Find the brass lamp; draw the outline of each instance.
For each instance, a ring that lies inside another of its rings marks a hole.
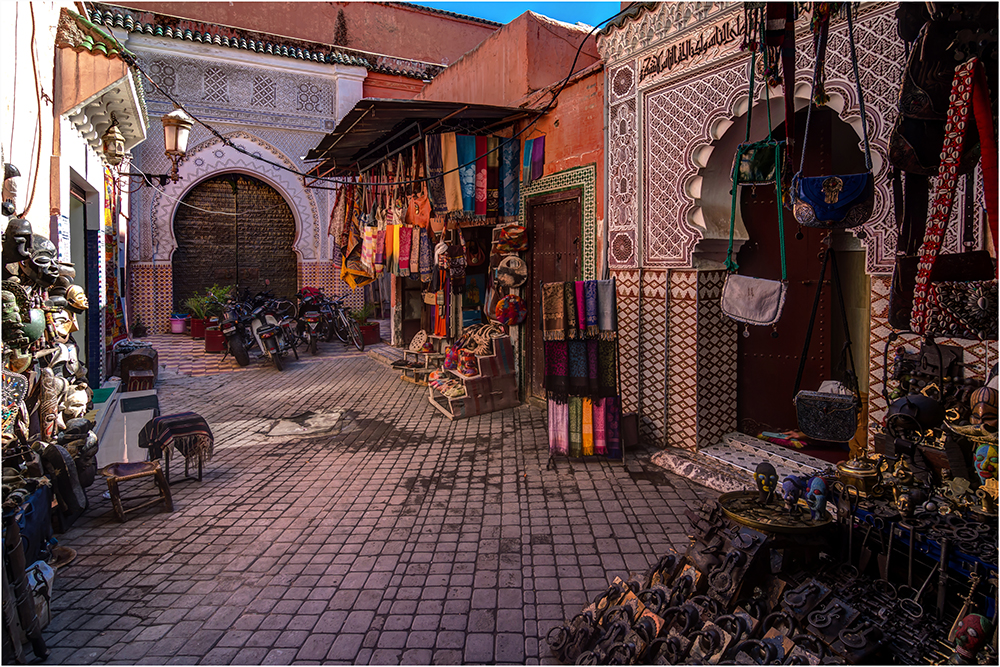
[[[194,120],[180,108],[176,108],[171,112],[161,118],[164,131],[164,140],[165,154],[171,159],[172,165],[170,176],[171,181],[175,182],[179,180],[178,169],[179,162],[185,155],[190,132],[194,124]]]
[[[119,123],[114,112],[111,112],[111,125],[102,136],[102,151],[108,164],[112,166],[116,166],[121,163],[125,155],[125,138],[119,129]]]

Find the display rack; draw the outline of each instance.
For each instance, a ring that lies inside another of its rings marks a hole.
[[[429,402],[451,420],[455,420],[519,406],[517,379],[515,373],[513,349],[508,335],[493,339],[494,354],[475,357],[479,373],[475,375],[467,375],[455,370],[441,369],[461,382],[466,394],[450,398],[434,387],[429,386]]]
[[[444,353],[434,352],[420,352],[403,350],[403,362],[414,363],[420,364],[417,367],[407,366],[401,368],[401,379],[419,386],[427,386],[428,377],[430,373],[439,368],[444,357]]]

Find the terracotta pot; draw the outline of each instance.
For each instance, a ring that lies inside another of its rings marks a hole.
[[[205,337],[206,320],[192,317],[190,321],[191,323],[190,331],[192,338],[201,339]]]
[[[380,331],[380,326],[378,322],[372,323],[360,324],[359,327],[361,331],[363,340],[365,345],[369,345],[376,344],[381,342]]]
[[[219,353],[224,352],[226,344],[226,338],[219,327],[209,327],[205,329],[205,353]]]

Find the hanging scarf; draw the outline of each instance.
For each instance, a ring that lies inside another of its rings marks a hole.
[[[389,247],[389,259],[390,273],[397,276],[399,275],[399,240],[400,225],[390,225],[386,227],[388,231],[387,238],[390,244]]]
[[[598,335],[603,340],[614,340],[617,336],[617,308],[615,288],[615,282],[610,280],[597,281],[597,315]]]
[[[598,340],[600,341],[588,341],[588,343],[597,343],[597,388],[596,395],[602,397],[614,396],[617,391],[617,372],[615,355],[616,351],[616,343],[612,341]]]
[[[570,397],[568,402],[569,422],[569,447],[568,455],[575,457],[582,456],[582,431],[583,411],[582,409],[583,399],[578,397]]]
[[[363,238],[361,256],[361,262],[364,267],[370,271],[374,271],[374,250],[376,230],[372,227],[365,227],[363,234]]]
[[[544,341],[544,354],[545,366],[543,378],[543,387],[547,390],[549,398],[558,403],[565,403],[568,395],[568,350],[566,341]]]
[[[545,137],[543,136],[534,140],[532,145],[531,160],[531,178],[532,182],[539,180],[543,177],[545,148]]]
[[[334,247],[340,247],[340,238],[346,222],[347,206],[348,197],[347,190],[352,186],[343,186],[337,191],[335,203],[331,213],[330,222],[328,228],[328,235],[332,237]]]
[[[381,272],[384,268],[386,261],[386,252],[385,248],[386,238],[386,234],[385,229],[377,229],[376,232],[374,247],[374,254],[373,261],[377,271]]]
[[[605,433],[609,458],[618,459],[622,458],[620,426],[620,413],[619,396],[609,397],[604,399],[605,411]]]
[[[533,139],[526,139],[524,145],[523,160],[521,178],[524,187],[530,186],[531,182],[531,159],[533,147]]]
[[[500,172],[501,204],[501,222],[515,222],[519,215],[519,183],[518,172],[520,153],[520,145],[516,139],[507,139],[502,149]]]
[[[476,136],[476,191],[475,214],[478,216],[485,216],[487,212],[487,158],[485,154],[487,150],[487,137],[481,136]]]
[[[571,396],[583,396],[588,394],[589,383],[588,376],[587,349],[586,341],[572,340],[567,342],[568,350],[568,391]]]
[[[567,455],[569,448],[569,420],[568,405],[566,402],[558,403],[550,399],[548,403],[549,438],[549,449],[550,455]]]
[[[594,441],[594,453],[597,455],[607,455],[607,444],[605,430],[605,399],[602,398],[593,400],[593,419]]]
[[[421,282],[426,283],[431,282],[433,265],[431,255],[431,245],[429,233],[426,228],[420,230],[418,264],[418,268]]]
[[[593,417],[593,404],[590,398],[582,398],[582,454],[585,456],[592,456],[595,452],[595,439]]]
[[[574,340],[578,337],[575,286],[574,282],[570,281],[565,283],[564,293],[566,336],[566,340]]]
[[[574,281],[573,287],[576,302],[577,326],[577,334],[580,339],[584,338],[586,330],[586,307],[584,289],[584,281]]]
[[[487,137],[486,178],[487,195],[486,204],[486,214],[488,218],[495,219],[499,213],[499,170],[500,164],[499,139],[495,137]]]
[[[420,245],[420,236],[421,228],[413,228],[412,230],[410,255],[409,260],[409,267],[411,275],[414,279],[418,278],[420,271],[419,265]]]
[[[440,215],[447,213],[448,209],[444,183],[442,176],[444,169],[443,165],[441,135],[435,134],[425,136],[427,175],[430,180],[427,182],[429,199],[434,213]]]
[[[459,165],[455,132],[441,134],[441,145],[447,212],[461,212],[463,208],[461,179],[458,169]]]
[[[565,294],[564,294],[566,283],[560,282],[542,284],[542,301],[543,339],[547,341],[566,340]]]
[[[586,337],[591,338],[595,338],[599,335],[598,318],[598,300],[597,281],[590,280],[584,282],[585,330]]]
[[[410,259],[413,228],[408,226],[401,226],[399,229],[399,246],[398,256],[399,274],[403,277],[409,277],[410,273]]]
[[[600,369],[599,364],[599,345],[597,340],[585,340],[587,358],[588,376],[588,396],[599,396],[599,373]]]
[[[358,200],[359,196],[358,189],[352,184],[347,186],[345,208],[345,216],[336,243],[342,255],[347,255],[347,248],[351,226],[360,204]]]
[[[463,205],[463,211],[469,214],[475,213],[475,149],[476,141],[474,136],[468,135],[457,135],[456,140]]]

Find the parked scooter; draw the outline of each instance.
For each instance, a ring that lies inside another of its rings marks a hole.
[[[315,288],[305,287],[295,295],[299,301],[298,316],[298,333],[312,355],[316,355],[318,351],[318,341],[322,339],[329,340],[328,332],[330,324],[324,316],[320,309],[322,305],[323,296],[321,292]]]
[[[247,303],[231,298],[221,305],[223,314],[220,324],[220,328],[227,341],[227,353],[231,353],[239,365],[244,367],[250,364],[250,350],[258,346],[250,328],[251,318]]]
[[[251,311],[250,327],[259,347],[271,360],[276,369],[280,371],[283,367],[282,358],[290,349],[298,360],[297,347],[296,321],[290,317],[279,318],[275,301],[258,293],[258,302],[262,297],[266,300]]]

